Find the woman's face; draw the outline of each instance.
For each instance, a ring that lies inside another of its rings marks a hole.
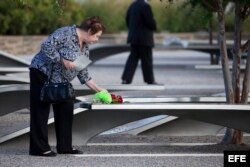
[[[100,31],[94,34],[91,34],[90,30],[89,32],[88,30],[88,34],[87,41],[86,42],[90,44],[98,42],[99,39],[102,34],[102,31]]]

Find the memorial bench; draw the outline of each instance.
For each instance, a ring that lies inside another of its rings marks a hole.
[[[93,104],[86,108],[81,106],[87,107],[82,102],[76,103],[74,112],[73,139],[73,143],[76,145],[86,145],[91,138],[103,132],[115,127],[134,121],[162,114],[174,116],[185,119],[195,120],[214,124],[242,130],[242,131],[250,133],[249,121],[250,122],[250,105],[236,105],[208,103],[191,103],[193,104],[185,103],[158,103],[146,102],[134,103],[131,101],[130,103],[120,104]],[[18,131],[0,138],[0,143],[5,144],[28,144],[28,139],[29,127],[26,127]],[[52,117],[49,121],[49,133],[51,145],[55,145],[55,140],[54,127],[52,125],[54,121]]]
[[[93,62],[94,64],[94,62],[112,55],[124,52],[129,52],[130,50],[130,46],[126,44],[114,44],[116,45],[110,44],[99,44],[95,45],[91,45],[90,48],[90,57]],[[213,63],[218,64],[219,59],[218,57],[220,54],[220,50],[218,45],[190,45],[186,47],[178,46],[167,46],[160,44],[156,44],[154,49],[163,50],[189,50],[202,52],[211,54],[210,55],[210,63],[213,64]],[[30,62],[24,60],[12,55],[2,51],[0,51],[0,67],[28,67],[30,63]],[[232,45],[227,46],[227,51],[230,59],[232,57],[231,53]],[[214,58],[213,54],[217,56]],[[247,56],[242,56],[242,58],[246,57]]]
[[[210,54],[210,64],[218,64],[219,62],[220,49],[218,45],[190,45],[186,47],[180,46],[167,46],[159,44],[155,44],[155,49],[160,50],[184,50],[197,51]],[[97,61],[108,56],[124,52],[129,52],[130,50],[130,46],[125,44],[116,45],[106,44],[99,44],[101,45],[92,46],[94,47],[90,48],[90,52],[91,58],[93,62]],[[227,49],[228,56],[231,60],[232,58],[231,50],[233,46],[228,44]],[[246,57],[246,55],[244,52],[242,58],[243,59],[247,58]],[[215,54],[215,58],[214,56]]]
[[[0,75],[4,75],[14,73],[25,73],[29,72],[29,68],[25,67],[1,67],[0,65]]]
[[[11,85],[0,85],[0,116],[19,110],[25,108],[29,108],[29,84],[13,84]],[[160,90],[164,90],[164,86],[162,85],[111,85],[99,85],[101,86],[112,92],[117,91],[124,91],[128,90],[132,91],[139,90],[149,91]],[[79,96],[94,94],[94,92],[85,86],[83,85],[74,85],[74,87],[76,91],[76,95]]]
[[[14,56],[10,54],[0,50],[0,67],[28,67],[30,63],[30,62],[23,59],[19,58],[16,56]]]
[[[29,79],[29,78],[18,76],[12,76],[4,75],[0,75],[0,85],[4,85],[17,84],[28,84],[30,82]]]
[[[222,65],[196,65],[195,64],[194,69],[201,70],[222,70]],[[246,65],[240,65],[240,68],[241,72],[244,72],[246,68]],[[232,70],[232,65],[229,65],[229,69]]]

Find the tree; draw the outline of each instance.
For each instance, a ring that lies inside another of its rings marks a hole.
[[[233,55],[233,69],[232,76],[233,80],[232,81],[229,69],[228,58],[225,34],[225,7],[229,0],[209,0],[211,1],[203,0],[186,0],[193,5],[201,5],[206,9],[217,13],[219,41],[221,62],[222,66],[224,81],[225,90],[227,103],[234,104],[243,103],[247,103],[248,99],[248,95],[250,79],[250,60],[249,56],[250,52],[250,44],[249,40],[241,47],[241,30],[243,21],[249,16],[250,12],[250,2],[247,0],[232,0],[235,4],[235,12],[234,35],[234,46],[232,51]],[[222,141],[222,143],[226,144],[230,143],[237,144],[242,144],[243,135],[242,131],[233,129],[227,128],[227,130]],[[240,99],[240,73],[241,55],[242,51],[246,51],[248,47],[248,54],[245,72],[244,76],[242,93]],[[174,0],[167,0],[170,4]]]
[[[247,60],[244,78],[243,87],[241,95],[240,94],[240,69],[241,61],[242,51],[244,52],[243,48],[247,48],[247,45],[249,45],[249,39],[242,47],[241,44],[241,37],[242,25],[245,19],[249,16],[250,12],[250,2],[245,0],[234,0],[235,8],[235,12],[234,33],[234,46],[232,51],[233,57],[233,74],[232,72],[233,83],[234,95],[235,103],[247,103],[248,99],[248,95],[249,85],[249,74],[249,58],[247,58]],[[241,144],[243,139],[243,135],[242,131],[236,130],[234,130],[232,137],[232,142],[237,144]],[[248,52],[250,52],[249,48],[248,47]]]

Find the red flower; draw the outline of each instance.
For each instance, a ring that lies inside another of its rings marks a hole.
[[[123,98],[119,95],[117,96],[118,102],[119,103],[123,103]]]
[[[111,94],[112,100],[115,100],[116,99],[116,95],[115,94]]]

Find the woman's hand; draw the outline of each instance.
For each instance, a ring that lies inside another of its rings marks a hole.
[[[64,66],[65,66],[67,70],[71,70],[75,68],[75,64],[73,62],[62,58],[62,62]]]
[[[106,104],[110,104],[112,102],[112,98],[110,93],[105,89],[101,87],[99,87],[92,79],[90,80],[85,83],[88,87],[96,92],[95,97],[95,99],[101,102]]]
[[[87,86],[92,90],[96,92],[96,93],[106,89],[103,88],[98,86],[94,81],[95,80],[90,79],[92,80],[90,80],[85,83],[86,85]]]

